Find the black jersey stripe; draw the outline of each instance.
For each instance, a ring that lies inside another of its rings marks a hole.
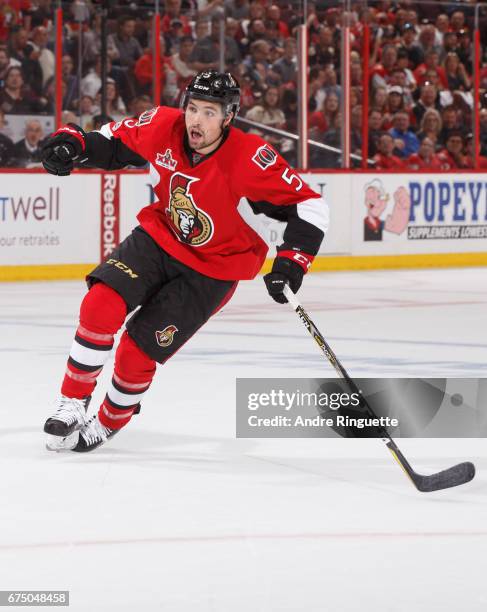
[[[113,343],[110,345],[106,345],[96,344],[88,341],[82,338],[78,335],[76,333],[75,338],[76,342],[82,346],[86,348],[87,348],[99,351],[110,351],[113,347]]]
[[[70,356],[69,355],[68,362],[69,364],[78,369],[87,372],[93,372],[98,370],[102,368],[103,364],[92,366],[84,364],[81,363],[75,360]]]

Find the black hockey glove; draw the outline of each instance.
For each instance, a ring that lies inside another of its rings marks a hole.
[[[82,128],[73,123],[69,123],[49,137],[42,148],[41,160],[46,171],[57,176],[66,176],[70,174],[74,166],[74,161],[86,150],[86,135]]]
[[[305,270],[301,265],[284,256],[277,256],[274,261],[272,271],[264,276],[264,280],[269,294],[277,303],[287,303],[288,301],[283,292],[285,286],[287,283],[295,294],[301,286]]]

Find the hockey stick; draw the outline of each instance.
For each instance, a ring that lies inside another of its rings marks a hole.
[[[422,492],[431,492],[461,485],[471,481],[475,475],[475,465],[470,462],[464,462],[437,473],[429,475],[422,475],[414,471],[409,463],[387,431],[384,426],[379,426],[378,430],[383,441],[395,459],[417,489]],[[344,379],[353,393],[358,394],[370,418],[377,418],[367,401],[354,382],[350,377],[324,338],[287,284],[284,289],[284,294],[292,308],[299,316],[307,329],[340,377]]]

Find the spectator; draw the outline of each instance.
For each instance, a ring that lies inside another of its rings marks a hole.
[[[463,12],[459,10],[452,13],[450,23],[450,27],[452,31],[457,33],[466,27],[465,20],[465,16]]]
[[[242,27],[245,37],[247,37],[250,24],[256,19],[264,21],[265,17],[265,7],[259,1],[255,0],[249,4],[248,18],[242,21]]]
[[[249,4],[248,0],[225,0],[224,4],[226,16],[236,20],[241,21],[249,18]]]
[[[442,167],[441,161],[435,153],[435,147],[433,142],[430,138],[426,137],[421,142],[418,152],[410,155],[406,162],[408,168],[413,171],[422,170],[440,170]]]
[[[254,92],[253,86],[253,82],[244,64],[240,64],[236,69],[236,75],[240,85],[241,93],[240,105],[242,114],[245,115],[246,111],[254,106],[257,97]]]
[[[448,85],[448,89],[452,91],[468,91],[471,87],[471,81],[466,72],[465,66],[461,63],[457,54],[452,52],[447,54],[444,61],[444,69]]]
[[[81,83],[81,95],[88,95],[95,98],[102,85],[101,72],[101,56],[98,57],[94,66],[82,80]],[[106,59],[106,64],[107,76],[111,78],[116,82],[120,90],[122,88],[123,78],[121,82],[115,77],[120,75],[115,73],[112,68],[111,60],[108,56]]]
[[[194,28],[194,33],[196,41],[197,42],[209,36],[210,32],[210,26],[209,21],[202,19],[196,21]]]
[[[0,90],[0,108],[7,114],[29,114],[37,112],[41,109],[39,104],[33,96],[29,93],[24,84],[24,79],[22,71],[19,67],[11,67],[6,71],[4,90]]]
[[[424,62],[417,67],[414,72],[414,76],[419,86],[422,86],[426,80],[425,74],[430,70],[434,70],[437,74],[441,83],[444,88],[449,87],[444,68],[440,66],[440,55],[436,50],[432,49],[425,53]]]
[[[297,71],[296,44],[295,39],[289,38],[284,41],[284,55],[272,65],[273,72],[279,75],[282,83],[286,84],[289,83],[296,83],[297,77]]]
[[[397,67],[393,71],[390,83],[390,91],[395,87],[397,91],[401,90],[402,94],[402,99],[405,107],[410,108],[413,104],[413,98],[411,90],[409,88],[407,80],[406,71]]]
[[[168,55],[172,54],[178,51],[181,38],[185,35],[184,32],[184,27],[183,23],[180,18],[175,18],[171,20],[169,29],[164,35],[165,45],[167,49]]]
[[[107,115],[98,114],[93,117],[93,130],[99,130],[102,126],[106,124],[114,121],[114,120],[111,116]]]
[[[350,133],[351,153],[357,155],[362,155],[362,106],[359,104],[353,106],[351,110]]]
[[[247,40],[250,44],[257,40],[266,40],[270,45],[274,45],[274,41],[272,41],[268,38],[265,25],[264,20],[260,19],[255,19],[250,21],[247,31]]]
[[[66,54],[62,56],[61,63],[61,74],[65,87],[65,93],[63,97],[62,105],[63,109],[73,109],[75,102],[79,97],[78,81],[77,77],[74,73],[74,62],[71,56]]]
[[[446,140],[446,147],[437,154],[441,164],[442,169],[447,170],[462,169],[468,167],[468,161],[464,153],[464,139],[461,131],[451,131]]]
[[[430,107],[423,115],[420,125],[420,129],[417,135],[420,141],[427,137],[433,142],[436,148],[438,143],[442,126],[441,114],[436,110]]]
[[[351,86],[357,88],[361,88],[363,81],[363,74],[362,69],[361,60],[357,61],[352,61],[350,69],[350,76]]]
[[[280,107],[280,101],[279,88],[270,86],[265,92],[261,103],[250,109],[246,114],[246,118],[260,124],[280,129],[284,129],[286,120],[284,113]],[[249,131],[265,137],[266,141],[280,149],[283,139],[282,137],[268,132],[261,132],[255,128]]]
[[[368,153],[369,157],[373,157],[377,153],[378,149],[378,142],[383,132],[381,128],[382,124],[382,115],[380,111],[373,109],[369,111],[368,124]]]
[[[33,28],[39,26],[49,27],[49,25],[54,23],[54,2],[51,0],[36,0],[36,1],[30,9],[30,27]]]
[[[85,131],[90,131],[92,128],[92,121],[93,115],[97,113],[99,109],[95,105],[94,100],[91,96],[83,95],[80,100],[79,111],[81,115],[79,121],[79,123]]]
[[[398,157],[393,154],[394,146],[394,140],[390,133],[385,133],[381,135],[378,144],[378,153],[372,158],[375,162],[375,170],[405,169],[403,161]]]
[[[3,111],[0,108],[0,167],[6,167],[12,164],[13,160],[13,150],[14,146],[12,140],[2,132],[5,124],[5,119]]]
[[[487,108],[482,108],[479,113],[480,131],[480,140],[481,152],[480,150],[482,156],[487,156]]]
[[[275,23],[280,36],[283,39],[287,39],[290,35],[289,27],[286,22],[281,19],[281,10],[278,4],[273,4],[267,8],[267,19]]]
[[[372,98],[370,106],[371,109],[376,110],[384,114],[388,112],[388,101],[387,88],[381,86],[372,91]]]
[[[472,74],[472,57],[473,53],[471,36],[467,30],[460,30],[458,33],[458,41],[459,43],[456,52],[459,58],[461,63],[465,68],[467,74]]]
[[[132,100],[129,111],[130,116],[134,117],[138,117],[144,112],[153,109],[153,103],[150,97],[146,95],[142,95],[138,96]]]
[[[312,135],[318,137],[331,129],[336,129],[339,127],[340,113],[339,101],[338,96],[332,92],[327,95],[324,102],[322,111],[316,111],[310,115],[309,128],[312,129]]]
[[[414,90],[417,85],[415,77],[413,73],[409,67],[409,62],[408,55],[407,51],[403,48],[399,48],[397,52],[397,61],[395,71],[401,70],[405,75],[406,84],[399,83],[403,88],[407,88],[410,90]],[[393,85],[396,83],[390,83]]]
[[[64,110],[61,114],[61,124],[64,125],[71,122],[73,123],[77,123],[79,119],[79,117],[73,113],[74,112],[68,110]]]
[[[177,76],[173,66],[171,58],[165,55],[165,39],[161,37],[160,44],[160,55],[161,71],[160,75],[161,87],[166,103],[172,105],[177,97],[178,93],[177,82]],[[149,94],[152,90],[152,85],[154,80],[153,65],[153,54],[151,49],[147,49],[135,64],[134,75],[139,85],[139,91],[144,94]]]
[[[250,47],[250,56],[246,57],[243,62],[245,68],[253,84],[253,89],[264,91],[270,71],[270,63],[269,59],[270,53],[270,45],[265,40],[260,40],[252,43]]]
[[[436,28],[435,37],[435,44],[442,47],[443,43],[444,36],[449,30],[450,24],[448,15],[444,13],[441,13],[437,15],[435,23]]]
[[[192,34],[190,24],[186,16],[181,14],[181,0],[165,0],[165,14],[161,20],[161,30],[164,34],[168,33],[171,28],[171,21],[175,19],[179,20],[182,24],[182,33],[187,36]]]
[[[114,56],[113,61],[126,68],[132,68],[142,54],[142,49],[138,40],[134,37],[135,27],[135,21],[131,16],[125,15],[119,18],[117,26],[117,33],[108,35],[108,44],[117,50]],[[168,4],[176,0],[167,0]]]
[[[271,45],[271,60],[273,63],[279,59],[281,55],[283,48],[284,40],[280,34],[277,23],[271,20],[265,20],[265,39],[269,41]]]
[[[206,18],[221,15],[223,11],[222,7],[223,3],[223,0],[197,0],[197,19]],[[184,35],[184,32],[181,34]]]
[[[226,18],[225,32],[226,36],[235,40],[239,49],[241,57],[245,55],[244,51],[244,47],[240,42],[243,36],[241,27],[240,22],[230,17]]]
[[[194,42],[191,36],[185,36],[180,39],[179,52],[172,55],[171,58],[172,65],[177,75],[177,84],[180,92],[182,91],[197,72],[193,67],[190,61],[190,59],[194,46]]]
[[[211,23],[211,31],[210,35],[197,42],[194,47],[190,59],[193,67],[197,72],[205,69],[218,68],[219,64],[220,50],[219,40],[220,32],[220,23],[224,27],[224,22],[218,18],[212,18]],[[238,46],[235,40],[225,36],[225,61],[228,70],[232,70],[241,60]],[[257,41],[259,42],[269,46],[263,41]],[[266,50],[268,55],[269,49]]]
[[[402,29],[401,46],[400,48],[405,49],[408,55],[409,63],[410,67],[414,70],[423,60],[423,51],[417,39],[417,33],[413,23],[406,23]]]
[[[405,110],[404,96],[402,87],[398,86],[393,86],[388,89],[388,96],[387,100],[389,113],[394,114],[401,110]]]
[[[324,70],[324,80],[323,89],[326,96],[333,94],[340,100],[341,98],[341,87],[338,83],[338,77],[337,72],[333,64],[328,64]]]
[[[438,145],[445,146],[450,134],[459,132],[463,136],[465,132],[459,124],[456,110],[454,106],[449,106],[444,108],[442,112],[442,127],[438,139]]]
[[[387,44],[382,48],[381,57],[381,63],[376,64],[370,71],[371,81],[373,88],[388,86],[392,73],[397,61],[397,50],[395,46],[391,44]],[[371,63],[373,66],[373,61]]]
[[[8,139],[13,141],[13,132],[6,118],[5,119],[5,114],[1,108],[0,109],[0,134],[2,134],[8,138]]]
[[[333,39],[333,30],[330,28],[323,25],[319,27],[318,34],[318,40],[310,45],[309,50],[309,62],[310,66],[324,66],[331,63],[332,64],[337,61],[337,49]]]
[[[310,69],[308,81],[308,90],[309,102],[308,106],[311,113],[317,109],[322,108],[326,95],[324,87],[326,77],[325,74],[325,70],[315,66]]]
[[[102,38],[101,34],[102,12],[96,12],[93,16],[89,29],[83,30],[82,36],[83,58],[84,63],[93,65],[101,54],[101,42]],[[107,37],[107,56],[112,60],[118,57],[118,50],[114,42],[114,38]],[[73,56],[76,54],[77,40],[73,37],[72,43],[69,47],[69,54]]]
[[[419,37],[419,43],[422,53],[422,61],[424,61],[424,58],[427,53],[433,51],[439,54],[441,51],[441,46],[436,44],[436,31],[434,25],[430,24],[427,24],[422,27]]]
[[[473,134],[469,133],[466,138],[465,145],[466,163],[468,167],[472,168],[476,167],[476,160],[474,159]],[[483,169],[481,170],[487,169],[487,157],[483,156],[481,150],[478,159],[478,168]]]
[[[443,47],[441,53],[441,61],[444,61],[445,57],[451,52],[455,53],[458,47],[458,38],[456,32],[449,32],[445,33],[443,40]]]
[[[286,124],[286,130],[294,134],[297,134],[297,117],[298,101],[296,92],[292,89],[284,89],[281,99],[281,106],[285,116]]]
[[[32,33],[32,45],[33,49],[29,57],[36,60],[39,64],[42,72],[42,86],[44,86],[49,79],[54,76],[55,68],[55,57],[53,52],[47,47],[48,41],[48,30],[43,26],[37,26]]]
[[[412,109],[413,121],[416,126],[420,125],[423,117],[427,110],[433,109],[439,111],[440,107],[439,98],[437,89],[433,84],[425,83],[420,90],[420,95],[419,99]]]
[[[25,137],[14,145],[13,153],[16,164],[22,167],[28,167],[34,164],[40,164],[40,157],[42,140],[44,135],[42,126],[38,120],[31,120],[26,123],[25,132]]]
[[[122,121],[127,115],[127,110],[119,94],[117,86],[113,79],[108,79],[106,85],[106,113],[113,118],[114,121]],[[100,102],[101,98],[101,89],[97,96],[97,101]],[[100,111],[100,106],[97,107],[96,112]]]
[[[419,141],[416,135],[409,128],[409,114],[405,111],[401,111],[394,114],[393,119],[393,126],[389,131],[394,140],[394,153],[400,158],[406,158],[419,150]]]
[[[7,72],[10,67],[20,67],[21,63],[17,60],[10,57],[6,49],[0,47],[0,89],[4,87],[5,76]]]
[[[43,77],[42,70],[35,53],[33,53],[34,47],[29,40],[27,31],[23,28],[19,28],[12,32],[10,38],[10,56],[21,63],[22,71],[25,82],[37,95],[41,95]]]

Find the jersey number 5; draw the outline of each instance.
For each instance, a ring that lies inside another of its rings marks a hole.
[[[294,173],[290,173],[290,169],[289,168],[285,168],[282,174],[282,178],[283,178],[285,182],[292,186],[293,180],[296,180],[298,184],[295,188],[296,191],[298,191],[302,188],[303,184],[302,180],[295,174]]]

